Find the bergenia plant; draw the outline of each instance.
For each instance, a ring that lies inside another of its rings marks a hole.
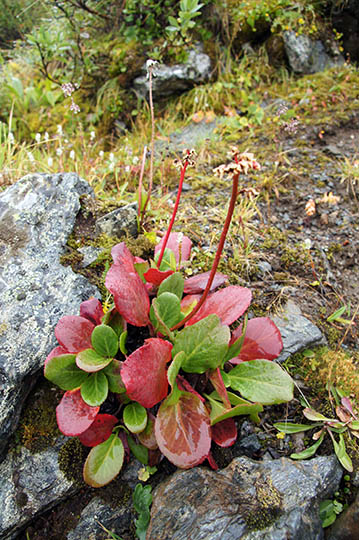
[[[175,465],[185,469],[198,465],[207,459],[212,467],[217,468],[211,453],[212,443],[224,447],[232,445],[237,437],[236,416],[247,415],[257,423],[263,406],[285,402],[293,398],[293,383],[290,377],[274,360],[283,348],[280,331],[268,317],[248,319],[246,315],[252,296],[248,288],[235,285],[224,286],[228,278],[217,270],[236,201],[240,174],[260,167],[251,154],[240,154],[234,149],[232,163],[222,167],[216,172],[232,176],[232,192],[227,215],[211,271],[184,279],[180,266],[190,258],[191,240],[183,234],[171,232],[179,202],[185,172],[193,157],[192,152],[186,151],[181,167],[181,178],[174,210],[168,230],[155,250],[154,260],[146,261],[134,257],[123,242],[112,248],[113,264],[106,275],[105,284],[113,299],[113,306],[105,314],[99,300],[92,299],[80,304],[80,316],[64,316],[56,325],[55,334],[59,344],[48,356],[45,363],[45,376],[65,391],[56,411],[59,429],[67,436],[77,436],[84,445],[91,447],[84,468],[84,480],[93,487],[106,485],[119,473],[130,452],[145,465],[155,466],[164,456]],[[128,355],[127,349],[128,332],[147,330],[148,339]],[[108,402],[115,399],[116,407],[109,415]],[[232,333],[230,326],[242,317],[242,321]]]

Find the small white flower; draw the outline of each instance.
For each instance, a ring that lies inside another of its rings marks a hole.
[[[49,157],[47,161],[49,167],[52,167],[53,165],[53,158],[51,157]]]
[[[80,112],[80,107],[76,104],[72,98],[71,97],[72,101],[70,106],[70,110],[76,114],[79,112]]]
[[[40,133],[36,133],[35,138],[36,142],[39,143],[40,143],[41,139],[41,135]]]
[[[115,157],[113,153],[112,152],[109,154],[109,158],[110,162],[114,163],[115,161]]]
[[[91,131],[90,134],[90,140],[93,141],[95,139],[96,135],[95,131]]]
[[[56,152],[57,156],[61,157],[60,156],[62,155],[63,151],[62,147],[58,147],[56,150]]]
[[[62,136],[63,134],[63,130],[61,125],[58,125],[57,127],[57,131],[58,135]]]
[[[69,142],[69,140],[65,138],[64,141],[65,144],[68,144]]]
[[[28,158],[31,163],[34,163],[35,159],[32,153],[31,152],[27,152]]]
[[[71,150],[69,155],[70,159],[74,160],[75,158],[75,151],[73,150]]]
[[[99,153],[99,157],[102,158],[103,158],[104,154],[104,151],[101,150]]]
[[[135,156],[132,161],[133,164],[135,165],[139,163],[139,157],[137,156]]]
[[[128,173],[130,172],[130,167],[131,166],[127,165],[125,167],[125,172]]]
[[[8,139],[10,144],[14,144],[15,140],[15,138],[12,132],[9,132],[8,135]]]
[[[312,242],[310,238],[306,238],[303,243],[304,248],[310,250],[312,246]]]
[[[44,137],[45,142],[48,142],[49,138],[49,133],[47,132],[45,132]]]

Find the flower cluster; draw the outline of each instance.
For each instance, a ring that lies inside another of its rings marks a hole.
[[[240,153],[237,147],[231,147],[231,157],[235,160],[225,165],[223,164],[213,170],[214,174],[222,179],[224,175],[228,175],[232,178],[238,174],[247,174],[249,170],[259,170],[260,166],[254,157],[255,156],[251,153],[246,152]]]

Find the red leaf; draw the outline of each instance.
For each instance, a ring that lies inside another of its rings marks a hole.
[[[127,322],[135,326],[145,326],[149,324],[149,320],[148,316],[150,305],[147,289],[136,271],[134,267],[134,258],[124,243],[120,243],[113,248],[111,253],[114,259],[115,263],[109,270],[106,275],[105,284],[108,290],[113,294],[115,306],[117,310]]]
[[[127,395],[132,400],[136,401],[146,408],[152,407],[166,397],[168,390],[168,383],[166,371],[166,365],[171,359],[172,344],[159,338],[152,338],[145,340],[144,345],[129,355],[123,364],[121,372],[121,376],[126,388]]]
[[[76,353],[92,347],[91,340],[91,335],[94,328],[94,324],[84,317],[78,316],[63,316],[58,322],[55,328],[55,335],[60,345],[69,353]]]
[[[44,367],[45,367],[50,359],[54,357],[59,356],[63,354],[68,354],[68,351],[64,348],[60,346],[57,346],[51,351],[45,360]]]
[[[252,295],[250,289],[238,286],[229,286],[214,293],[207,298],[199,310],[186,324],[186,326],[192,325],[195,323],[211,314],[217,314],[223,325],[230,325],[240,317],[244,313],[251,303]]]
[[[179,389],[183,391],[186,391],[192,393],[198,397],[203,403],[205,403],[205,399],[197,392],[183,376],[179,375],[177,375],[176,381]]]
[[[157,286],[161,284],[164,279],[165,279],[174,273],[174,271],[173,270],[161,271],[157,269],[151,267],[148,271],[143,274],[143,275],[147,282],[148,282]]]
[[[80,389],[66,391],[56,409],[56,414],[58,426],[60,430],[64,435],[71,436],[76,436],[81,434],[88,429],[95,419],[100,408],[87,405],[82,398]]]
[[[189,294],[184,297],[181,301],[181,312],[185,314],[189,313],[195,307],[199,300],[201,296],[200,294]]]
[[[81,443],[85,446],[92,447],[96,446],[107,440],[110,436],[112,432],[113,427],[118,423],[118,419],[114,415],[106,414],[98,414],[93,422],[88,429],[79,435],[79,439]]]
[[[213,457],[212,453],[210,451],[207,457],[208,462],[210,466],[213,470],[218,470],[218,466],[216,462]]]
[[[231,363],[235,364],[256,359],[263,359],[272,360],[278,357],[283,347],[281,335],[279,330],[273,321],[267,317],[259,317],[248,321],[246,332],[242,348],[238,356],[230,360]],[[242,335],[242,324],[233,332],[230,344],[231,344]]]
[[[156,450],[158,447],[157,442],[154,431],[155,416],[152,413],[148,412],[148,421],[145,430],[137,434],[140,443],[146,447],[151,450]]]
[[[170,233],[166,247],[166,248],[171,249],[175,256],[176,262],[179,263],[180,257],[180,251],[181,253],[181,262],[185,261],[189,259],[191,250],[192,242],[189,238],[181,233]],[[164,238],[162,238],[159,244],[155,248],[155,254],[160,251],[164,240]]]
[[[221,421],[212,426],[212,438],[214,442],[218,445],[222,447],[228,447],[232,446],[235,442],[237,438],[237,430],[235,422],[233,418],[228,418]]]
[[[231,408],[231,404],[229,400],[226,388],[224,384],[222,376],[220,372],[220,368],[217,368],[210,373],[209,378],[215,389],[221,398],[223,403],[224,404],[226,408],[230,409]]]
[[[203,461],[209,454],[211,443],[210,421],[208,412],[205,406],[197,396],[187,392],[182,394],[176,404],[167,405],[166,401],[162,403],[158,412],[155,424],[155,432],[158,445],[162,453],[174,464],[178,467],[186,469],[193,467]]]
[[[200,293],[205,290],[211,272],[209,271],[191,277],[185,280],[184,289],[184,293],[193,294]],[[218,272],[215,275],[215,276],[211,286],[210,291],[213,291],[220,286],[224,284],[229,277]]]
[[[92,298],[88,300],[81,303],[80,308],[80,316],[85,318],[92,322],[96,326],[101,324],[101,320],[104,314],[101,302],[97,298]]]

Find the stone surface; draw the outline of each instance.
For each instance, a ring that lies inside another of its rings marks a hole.
[[[151,520],[146,540],[288,540],[320,540],[324,538],[323,531],[319,517],[319,504],[320,500],[331,496],[338,487],[342,474],[342,470],[336,457],[316,457],[309,461],[295,462],[285,458],[263,462],[256,462],[244,457],[235,458],[226,469],[214,472],[200,467],[186,471],[177,472],[169,479],[156,489],[151,514]]]
[[[0,523],[0,539],[5,540],[11,540],[17,537],[18,532],[37,515],[57,504],[67,496],[77,491],[58,468],[58,451],[65,439],[61,438],[55,446],[37,454],[32,454],[23,447],[20,453],[10,452],[0,466],[0,498],[1,502]]]
[[[292,31],[287,31],[283,33],[284,45],[289,64],[291,68],[295,73],[306,74],[312,74],[334,66],[339,65],[344,63],[344,59],[341,55],[338,48],[331,44],[331,55],[328,54],[322,42],[318,40],[313,41],[307,36],[303,34],[299,35]]]
[[[341,514],[337,518],[334,524],[330,528],[327,535],[327,540],[359,540],[359,492],[354,502]]]
[[[134,517],[131,511],[131,505],[112,506],[98,497],[94,497],[81,513],[80,519],[78,525],[71,531],[67,534],[66,539],[71,540],[87,539],[96,540],[104,540],[110,538],[108,533],[105,532],[101,526],[102,525],[108,530],[120,536],[129,530]]]
[[[132,236],[137,236],[137,211],[135,207],[131,205],[129,205],[117,209],[107,214],[96,220],[96,234],[105,234],[109,236],[117,236],[119,237],[127,232]]]
[[[77,314],[80,302],[96,294],[96,290],[84,277],[61,265],[59,259],[73,227],[76,215],[80,208],[80,195],[93,193],[86,181],[71,173],[50,175],[44,174],[27,175],[0,195],[0,390],[0,459],[3,455],[7,440],[16,427],[22,403],[33,385],[48,353],[57,344],[53,331],[60,317],[66,314]]]
[[[192,122],[181,130],[175,132],[169,135],[169,141],[158,141],[155,145],[155,151],[157,155],[161,156],[169,154],[179,154],[184,150],[194,148],[199,144],[204,143],[205,139],[219,138],[220,135],[215,133],[216,127],[220,124],[221,118],[215,120],[210,122],[203,121],[196,123]]]
[[[211,68],[211,62],[209,56],[203,53],[201,49],[197,49],[189,51],[187,61],[182,64],[178,64],[170,66],[162,64],[155,67],[152,87],[153,99],[157,99],[185,91],[191,88],[196,84],[205,82],[209,79]],[[147,98],[149,90],[149,84],[146,71],[146,64],[142,69],[143,75],[134,79],[133,84],[135,90],[143,97]]]
[[[292,355],[307,347],[313,346],[325,343],[325,339],[318,327],[317,327],[301,314],[300,308],[293,301],[289,300],[286,305],[283,313],[279,316],[273,316],[272,319],[280,330],[283,342],[283,349],[276,361],[282,362]]]

